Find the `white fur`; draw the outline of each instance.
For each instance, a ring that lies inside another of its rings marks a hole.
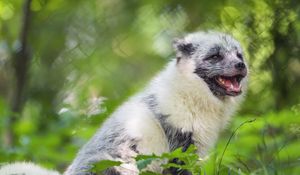
[[[157,101],[157,106],[159,113],[169,115],[166,119],[173,127],[178,128],[183,132],[193,132],[193,140],[198,149],[198,153],[201,158],[205,157],[210,149],[216,141],[220,132],[230,120],[237,107],[241,102],[245,93],[236,97],[230,96],[218,97],[213,94],[203,79],[194,73],[196,66],[196,60],[205,54],[200,50],[195,59],[182,58],[179,62],[175,59],[168,64],[162,72],[160,72],[142,92],[131,98],[115,111],[103,125],[103,126],[87,144],[82,148],[77,157],[65,173],[65,175],[83,175],[77,171],[82,169],[81,166],[85,166],[90,162],[106,159],[115,159],[106,155],[106,150],[110,150],[112,145],[105,142],[100,142],[108,136],[116,132],[116,128],[124,128],[119,136],[121,139],[129,137],[137,139],[137,149],[140,154],[150,154],[154,153],[159,155],[170,150],[168,140],[159,120],[143,99],[147,96],[154,94]],[[187,36],[184,40],[179,42],[192,42],[196,43],[202,41],[213,43],[220,39],[223,35],[218,34],[214,35],[210,34],[207,40],[202,37],[206,37],[205,33],[195,33]],[[122,174],[132,174],[132,172],[138,172],[136,166],[129,166],[128,163],[134,165],[134,159],[125,160],[121,159],[124,163],[123,169],[127,169],[128,171],[121,170]],[[122,154],[131,157],[136,156],[136,153],[129,149],[128,142],[122,148]],[[247,78],[244,78],[241,83],[243,92],[246,92]],[[234,39],[229,38],[223,41],[235,44],[239,47],[239,44]],[[149,168],[161,172],[161,168],[157,166]],[[178,52],[177,56],[183,57],[182,53]],[[113,149],[119,150],[119,148],[112,148]],[[89,155],[93,152],[92,156]]]
[[[55,171],[45,169],[39,166],[32,163],[26,162],[15,162],[17,163],[8,164],[1,167],[0,168],[0,175],[59,175],[59,173]]]
[[[210,147],[215,143],[219,133],[226,125],[230,120],[230,118],[235,111],[237,106],[243,98],[243,95],[236,97],[227,97],[223,101],[214,96],[203,80],[195,74],[188,70],[194,70],[193,62],[182,63],[178,69],[176,65],[176,59],[168,64],[164,71],[161,72],[150,84],[142,94],[145,93],[150,94],[155,93],[162,113],[170,115],[168,122],[184,131],[190,131],[194,133],[195,140],[201,157],[205,156]],[[139,151],[144,154],[149,154],[153,153],[160,154],[169,151],[168,144],[163,131],[158,122],[146,105],[141,103],[140,98],[141,94],[133,98],[123,107],[117,112],[123,114],[117,115],[126,120],[125,125],[129,134],[135,137],[139,137],[141,141],[139,145]],[[245,88],[245,83],[243,87]]]

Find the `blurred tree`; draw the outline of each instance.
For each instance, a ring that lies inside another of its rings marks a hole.
[[[16,83],[15,81],[12,94],[11,110],[11,114],[8,119],[6,132],[4,144],[9,147],[14,146],[16,137],[13,131],[13,123],[15,123],[23,108],[24,102],[24,92],[26,87],[28,76],[27,78],[28,68],[30,65],[30,57],[28,41],[31,13],[30,7],[31,3],[31,0],[26,0],[24,3],[23,11],[22,24],[20,29],[20,33],[19,38],[13,58],[14,65],[13,69],[14,69]]]
[[[300,58],[300,46],[299,37],[300,39],[299,30],[299,17],[297,17],[297,12],[299,12],[300,4],[293,1],[284,1],[280,2],[272,1],[270,5],[274,10],[274,20],[271,31],[271,35],[273,36],[274,48],[276,48],[270,57],[266,59],[266,64],[268,64],[271,71],[272,79],[272,88],[274,92],[275,96],[275,106],[277,110],[283,109],[285,107],[295,104],[299,102],[299,98],[295,98],[294,94],[299,94],[299,89],[295,89],[291,87],[299,87],[300,83],[300,77],[299,72],[295,72],[291,71],[291,64],[299,64]]]

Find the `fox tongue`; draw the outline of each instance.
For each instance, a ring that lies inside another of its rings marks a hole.
[[[240,90],[240,86],[236,79],[237,78],[232,78],[228,79],[223,79],[224,81],[224,86],[226,87],[227,91],[235,92],[239,92]]]
[[[227,90],[225,91],[232,92],[239,92],[241,91],[241,87],[236,77],[219,77],[217,81],[219,81],[217,82]]]
[[[232,85],[232,83],[230,79],[224,79],[224,84],[226,87],[230,89]]]

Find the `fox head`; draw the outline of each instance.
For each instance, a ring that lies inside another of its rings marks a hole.
[[[189,78],[193,78],[197,81],[203,81],[210,90],[212,94],[220,98],[227,96],[237,96],[241,94],[245,88],[247,79],[248,67],[245,61],[242,49],[238,41],[229,35],[223,33],[211,32],[199,32],[190,34],[182,38],[174,40],[173,45],[176,52],[177,66],[182,66],[185,64],[189,64],[189,70],[185,70],[184,72]]]

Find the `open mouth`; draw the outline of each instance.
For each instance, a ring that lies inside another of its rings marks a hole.
[[[223,89],[224,89],[226,94],[229,95],[234,96],[238,95],[242,92],[241,89],[241,85],[240,83],[244,76],[242,75],[237,75],[233,76],[216,76],[214,79],[217,85]]]

